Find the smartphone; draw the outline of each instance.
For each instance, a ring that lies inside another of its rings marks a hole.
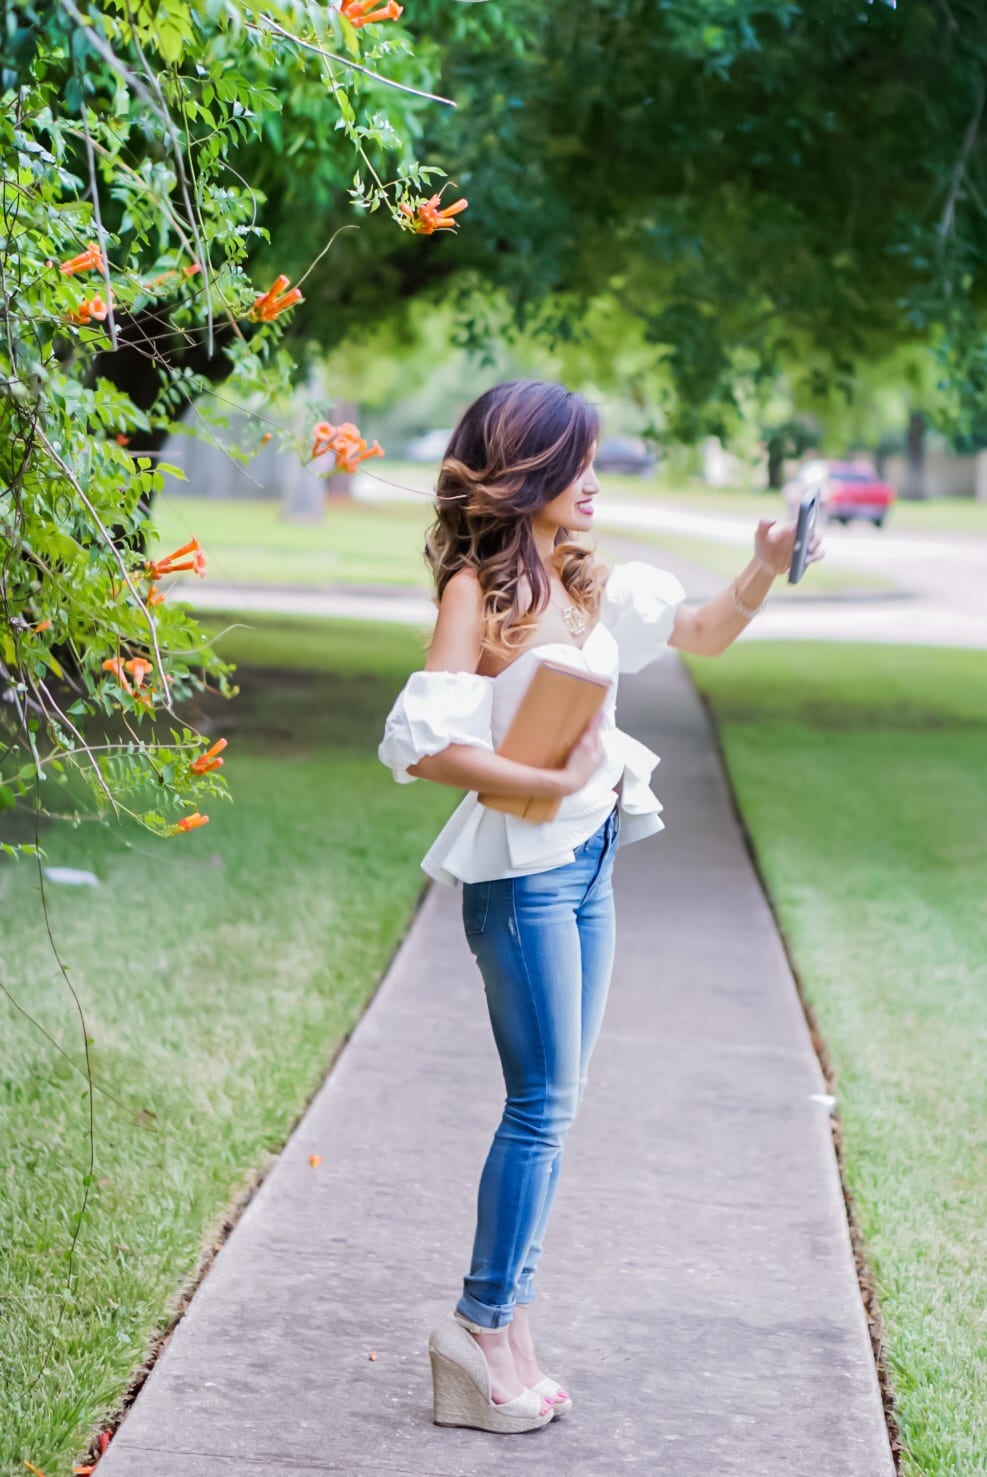
[[[800,501],[792,557],[788,573],[788,583],[796,584],[802,577],[805,570],[817,516],[820,492],[818,487],[803,496]]]

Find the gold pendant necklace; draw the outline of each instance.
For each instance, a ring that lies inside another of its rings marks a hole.
[[[586,629],[587,624],[585,612],[575,604],[561,605],[558,601],[554,601],[569,632],[574,636],[582,634]]]

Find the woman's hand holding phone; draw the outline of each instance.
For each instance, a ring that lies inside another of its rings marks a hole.
[[[790,569],[798,528],[799,518],[784,524],[770,518],[763,518],[758,521],[754,539],[755,557],[758,563],[775,577],[786,573]],[[816,562],[825,557],[825,551],[821,549],[821,534],[817,524],[811,533],[805,564]]]

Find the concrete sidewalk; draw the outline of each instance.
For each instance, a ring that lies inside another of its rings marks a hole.
[[[317,1099],[217,1260],[98,1468],[100,1477],[292,1477],[331,1472],[353,1477],[461,1477],[506,1471],[568,1477],[626,1471],[680,1477],[891,1477],[893,1468],[845,1219],[821,1076],[780,941],[737,830],[704,712],[673,654],[622,685],[621,723],[664,756],[655,778],[668,830],[617,853],[619,944],[612,992],[580,1116],[570,1135],[533,1314],[544,1369],[574,1392],[573,1414],[515,1438],[432,1426],[426,1338],[433,1323],[450,1315],[468,1262],[477,1179],[504,1097],[480,979],[461,934],[456,892],[434,885],[387,977]]]

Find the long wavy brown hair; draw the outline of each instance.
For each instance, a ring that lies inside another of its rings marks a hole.
[[[441,464],[436,491],[435,518],[426,535],[425,556],[434,577],[438,600],[451,577],[464,566],[474,569],[484,595],[484,647],[503,657],[523,646],[550,599],[550,582],[534,541],[531,517],[573,483],[586,468],[599,432],[599,415],[582,397],[555,383],[516,379],[496,385],[476,399],[461,416]],[[575,542],[568,530],[558,529],[552,556],[554,566],[573,603],[595,616],[602,589],[595,552]]]

